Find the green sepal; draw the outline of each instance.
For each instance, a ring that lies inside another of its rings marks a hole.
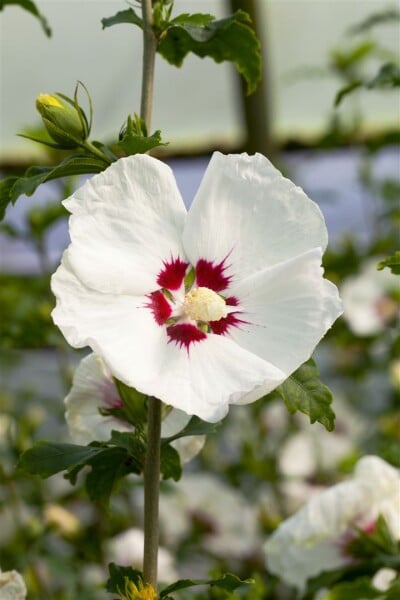
[[[138,16],[132,8],[130,8],[117,12],[114,16],[101,19],[102,27],[103,29],[119,24],[134,24],[143,29],[143,23],[142,19]]]
[[[106,583],[106,591],[112,593],[119,593],[119,589],[120,590],[125,588],[126,580],[127,579],[132,582],[137,586],[141,580],[143,576],[141,571],[134,569],[130,567],[119,566],[112,562],[108,565],[109,573],[109,578]]]
[[[190,587],[204,585],[213,586],[232,592],[242,585],[255,583],[253,579],[248,579],[242,580],[238,577],[230,573],[227,573],[215,579],[209,580],[200,580],[182,579],[172,584],[160,591],[159,595],[160,599],[164,598],[166,599],[170,593]]]
[[[52,32],[45,17],[39,11],[35,4],[32,0],[0,0],[0,11],[3,10],[6,5],[17,5],[24,9],[30,13],[38,19],[44,32],[47,36],[51,38]]]
[[[144,426],[147,422],[147,396],[139,392],[134,388],[128,386],[116,378],[114,380],[117,390],[124,405],[123,409],[119,409],[128,422],[135,426]]]
[[[175,440],[188,436],[203,435],[207,435],[214,434],[217,430],[220,427],[221,423],[210,423],[203,421],[197,416],[192,416],[190,420],[187,424],[182,430],[175,434],[166,438],[162,438],[162,444],[168,444]]]
[[[394,255],[390,256],[383,260],[378,263],[377,268],[379,270],[381,270],[387,267],[390,269],[393,274],[400,275],[400,251],[395,251]]]
[[[160,32],[157,50],[170,64],[180,67],[188,53],[193,53],[202,58],[208,56],[218,63],[225,61],[233,62],[239,72],[246,80],[248,94],[254,92],[261,78],[262,69],[260,43],[250,24],[250,17],[244,11],[238,10],[232,15],[224,19],[218,20],[207,14],[182,15],[170,21],[164,31]]]
[[[133,120],[129,114],[126,124],[120,134],[120,140],[114,147],[115,150],[121,149],[127,156],[136,154],[145,153],[158,146],[163,146],[168,145],[161,140],[161,131],[157,130],[150,136],[148,136],[146,126],[143,120],[135,113]]]
[[[318,369],[313,359],[310,359],[302,365],[283,383],[273,392],[278,394],[282,397],[289,412],[292,414],[299,411],[309,416],[311,424],[318,421],[329,431],[333,431],[335,419],[335,415],[331,407],[332,399],[332,394],[327,386],[320,381]]]

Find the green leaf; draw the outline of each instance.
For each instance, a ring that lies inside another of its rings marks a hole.
[[[67,176],[91,173],[98,173],[106,168],[108,164],[97,158],[83,154],[81,155],[72,155],[63,160],[60,164],[54,167],[46,167],[34,166],[29,168],[26,172],[23,177],[17,178],[9,191],[9,202],[15,203],[19,196],[23,194],[31,196],[42,183],[55,179]]]
[[[381,590],[380,592],[372,586],[370,577],[363,577],[351,582],[344,582],[336,585],[324,596],[324,600],[365,600],[383,598]]]
[[[205,435],[214,434],[217,430],[220,427],[221,423],[210,423],[203,421],[197,416],[192,416],[190,420],[184,428],[179,432],[171,436],[162,439],[162,444],[167,444],[177,439],[187,436],[201,435]]]
[[[158,130],[150,136],[148,136],[144,121],[137,115],[135,115],[133,120],[130,115],[128,116],[126,125],[121,134],[121,140],[116,144],[115,148],[120,148],[127,155],[132,155],[140,153],[145,153],[158,146],[167,144],[163,143],[161,139],[161,132]]]
[[[163,444],[161,447],[160,462],[160,468],[162,476],[164,480],[171,478],[175,481],[177,481],[181,478],[182,472],[182,468],[179,454],[177,450],[171,446],[167,444]]]
[[[365,19],[356,25],[352,26],[349,32],[355,34],[364,33],[368,31],[373,27],[377,25],[391,23],[395,23],[400,20],[400,11],[391,8],[385,10],[381,12],[371,14]]]
[[[394,255],[390,256],[378,263],[377,269],[380,270],[385,269],[383,268],[387,267],[390,269],[393,274],[400,275],[400,251],[396,251]]]
[[[200,580],[182,579],[172,584],[160,591],[160,598],[164,598],[173,592],[190,587],[202,585],[206,585],[218,587],[228,591],[232,591],[245,584],[250,584],[255,583],[253,579],[242,580],[230,573],[227,573],[216,579],[210,580]]]
[[[337,93],[335,97],[334,104],[335,107],[337,107],[347,95],[351,94],[354,90],[359,89],[362,85],[363,87],[363,82],[361,81],[355,81],[350,84],[340,89]]]
[[[11,202],[11,191],[16,182],[17,182],[20,177],[12,176],[4,179],[0,181],[0,221],[4,218],[6,210],[8,206]]]
[[[320,381],[318,369],[313,359],[309,359],[282,384],[275,391],[283,398],[288,410],[292,414],[298,410],[309,416],[311,424],[318,420],[329,431],[334,430],[334,425],[335,415],[331,407],[332,399],[332,395],[329,389]]]
[[[393,63],[386,63],[380,67],[379,71],[375,77],[370,81],[366,85],[367,89],[385,88],[396,87],[400,87],[400,70],[399,66]]]
[[[121,590],[125,589],[125,580],[127,579],[132,582],[137,586],[142,579],[142,573],[138,570],[134,569],[130,567],[119,566],[114,563],[110,563],[108,566],[109,572],[109,578],[106,583],[106,591],[112,593],[117,593]]]
[[[225,61],[233,62],[239,72],[247,82],[248,94],[254,92],[261,78],[261,54],[259,40],[250,25],[250,19],[246,12],[239,10],[228,18],[217,20],[209,15],[202,14],[188,15],[182,15],[171,21],[161,35],[157,50],[170,64],[180,67],[188,53],[193,53],[202,58],[208,56],[218,63]]]
[[[20,459],[18,466],[24,472],[35,475],[39,475],[44,479],[61,471],[68,470],[80,465],[88,464],[91,459],[101,452],[102,448],[90,446],[83,446],[72,444],[62,444],[43,441],[38,441],[34,446],[23,453]]]
[[[104,448],[89,460],[85,463],[89,465],[93,468],[87,475],[85,484],[88,495],[91,500],[99,503],[105,507],[107,507],[112,493],[115,489],[118,482],[125,476],[130,473],[138,473],[136,466],[136,462],[130,457],[125,449],[117,447]]]
[[[143,23],[142,19],[138,16],[132,8],[130,8],[125,10],[117,12],[114,16],[106,18],[101,19],[103,29],[110,27],[114,25],[127,23],[128,24],[134,24],[138,26],[143,29]]]
[[[48,37],[50,37],[52,32],[45,17],[41,14],[32,0],[0,0],[0,11],[3,10],[6,5],[17,5],[30,13],[37,18],[40,22],[43,30]]]

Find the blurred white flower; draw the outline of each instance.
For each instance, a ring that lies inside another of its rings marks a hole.
[[[373,527],[379,515],[385,519],[391,533],[396,540],[400,538],[400,479],[398,471],[379,457],[368,456],[363,458],[357,463],[353,479],[338,484],[312,497],[300,511],[282,523],[266,542],[265,551],[267,567],[269,571],[279,576],[288,584],[296,587],[300,591],[304,590],[307,580],[324,571],[333,570],[347,564],[352,560],[345,546],[355,535],[354,526],[367,530]]]
[[[239,492],[224,484],[214,476],[203,473],[190,474],[186,473],[178,484],[171,484],[171,489],[161,497],[160,508],[160,520],[161,530],[168,544],[175,545],[184,539],[190,532],[194,523],[204,533],[203,542],[206,549],[211,553],[221,557],[242,558],[253,553],[260,545],[260,540],[258,534],[258,514],[257,509],[248,503]]]
[[[43,517],[46,524],[53,526],[63,535],[72,536],[78,533],[81,529],[81,524],[78,518],[70,511],[58,504],[50,503],[43,508]]]
[[[25,600],[27,593],[27,589],[24,581],[20,573],[14,570],[5,572],[0,571],[0,600]]]
[[[135,528],[131,528],[115,536],[109,540],[106,546],[106,551],[108,560],[114,562],[120,566],[132,566],[140,570],[142,569],[143,557],[144,535],[142,530]],[[158,580],[165,583],[171,583],[179,578],[176,569],[173,556],[164,548],[160,545],[158,555]]]
[[[110,439],[112,430],[121,431],[133,431],[133,426],[121,418],[111,415],[100,414],[102,409],[122,408],[123,404],[111,375],[100,356],[91,353],[81,361],[75,372],[71,390],[65,399],[66,417],[70,435],[73,441],[78,444],[88,444],[93,441],[106,441]],[[203,447],[205,440],[205,436],[187,436],[171,443],[179,452],[182,462],[186,462],[192,459]],[[162,437],[169,437],[181,431],[187,424],[190,418],[187,414],[176,409],[172,409],[165,417],[162,424]]]
[[[396,577],[398,573],[394,569],[388,568],[382,568],[377,571],[373,577],[372,582],[373,585],[377,590],[385,592],[390,586],[392,582]]]
[[[400,306],[398,301],[400,290],[400,278],[385,268],[378,272],[377,267],[380,257],[376,257],[366,261],[357,275],[346,278],[340,288],[344,311],[343,315],[349,326],[356,335],[363,336],[375,335],[383,331],[388,323],[394,321],[399,314]],[[395,298],[391,296],[395,293]]]

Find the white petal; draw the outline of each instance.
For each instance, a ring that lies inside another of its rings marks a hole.
[[[164,348],[167,344],[165,328],[157,326],[149,309],[143,308],[146,298],[140,297],[99,293],[86,287],[75,274],[69,262],[69,250],[64,253],[62,263],[52,278],[52,289],[57,298],[57,303],[52,315],[55,324],[59,327],[71,346],[76,347],[90,346],[92,350],[101,356],[114,376],[131,386],[136,387],[136,379],[157,379],[157,370],[159,362],[164,360]]]
[[[270,362],[289,375],[310,357],[315,347],[342,311],[340,301],[336,287],[322,277],[321,258],[321,249],[315,249],[268,269],[233,285],[231,291],[239,300],[244,312],[240,317],[252,324],[229,329],[229,336],[246,349]]]
[[[75,372],[71,390],[65,399],[66,417],[70,435],[74,443],[81,444],[88,444],[95,440],[100,441],[107,441],[111,436],[112,430],[125,431],[132,431],[133,427],[123,421],[112,416],[104,416],[99,412],[99,408],[111,408],[113,403],[119,400],[119,396],[111,376],[106,372],[104,363],[100,357],[92,353],[81,361]]]
[[[163,261],[173,257],[184,256],[180,240],[186,215],[186,211],[172,172],[168,166],[157,160],[146,155],[137,155],[120,159],[103,172],[90,179],[63,203],[72,214],[70,221],[70,232],[72,243],[69,250],[70,262],[77,276],[89,287],[104,292],[142,295],[154,290],[157,276],[163,265]]]
[[[183,236],[185,251],[193,264],[200,258],[215,261],[221,261],[228,256],[227,263],[232,265],[232,270],[226,273],[243,277],[317,247],[326,248],[327,234],[323,216],[317,205],[309,199],[303,191],[286,178],[261,154],[250,156],[246,154],[225,156],[219,153],[214,153],[189,212]]]
[[[221,419],[227,414],[229,404],[240,403],[242,396],[263,382],[269,392],[278,386],[286,376],[279,369],[238,346],[224,336],[208,335],[206,340],[191,344],[189,352],[173,343],[166,345],[164,363],[158,367],[157,378],[136,385],[143,392],[157,397],[169,404],[184,411],[190,415],[194,414],[209,422],[215,422]]]

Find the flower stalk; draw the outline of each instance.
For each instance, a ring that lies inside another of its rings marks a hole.
[[[141,117],[144,121],[148,131],[150,130],[154,83],[155,55],[156,57],[157,40],[153,28],[153,13],[152,0],[142,0],[143,36],[143,56],[142,79],[141,106]]]
[[[148,427],[146,453],[144,469],[144,546],[143,577],[145,584],[151,584],[155,589],[157,582],[157,566],[159,535],[159,490],[160,468],[161,423],[161,401],[153,397],[149,397],[148,404]]]

